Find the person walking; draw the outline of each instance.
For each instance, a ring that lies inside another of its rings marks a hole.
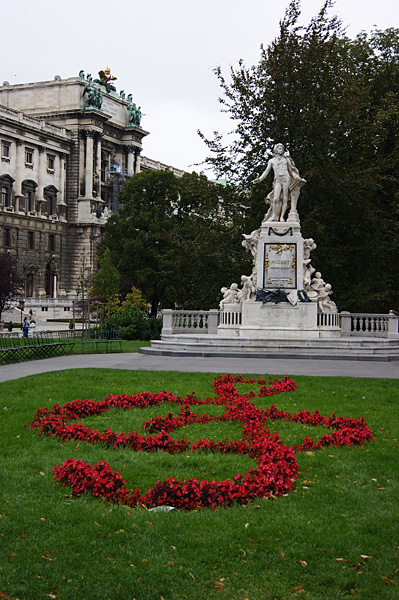
[[[28,320],[25,316],[23,324],[23,337],[28,338],[29,330],[29,325]]]

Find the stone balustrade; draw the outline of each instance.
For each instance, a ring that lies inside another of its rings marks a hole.
[[[340,316],[342,335],[372,337],[399,337],[399,317],[389,314],[357,313],[342,312]]]
[[[236,307],[230,309],[226,309],[220,312],[220,316],[219,323],[220,327],[231,327],[240,326],[242,323],[242,314],[241,305],[237,305]]]
[[[163,324],[162,335],[169,335],[181,333],[191,333],[216,334],[219,321],[219,312],[216,308],[209,311],[189,310],[179,310],[163,309]]]
[[[335,312],[336,313],[318,313],[317,318],[317,324],[319,328],[326,329],[330,329],[340,327],[340,317],[339,313]]]
[[[175,310],[167,309],[163,310],[163,324],[162,335],[169,335],[187,333],[216,334],[218,329],[240,327],[242,320],[242,315],[240,305],[233,309],[220,311],[216,309],[205,311]],[[341,327],[341,336],[388,337],[399,337],[399,317],[389,314],[350,313],[344,311],[340,313],[318,313],[318,327],[323,330]]]

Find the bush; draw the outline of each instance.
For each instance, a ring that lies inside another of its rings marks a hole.
[[[142,340],[159,339],[162,327],[162,318],[149,317],[133,305],[121,312],[111,316],[104,321],[103,328],[106,329],[111,329],[117,327],[122,327],[122,338],[128,340]]]

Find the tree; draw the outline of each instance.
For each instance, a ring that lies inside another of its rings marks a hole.
[[[283,142],[292,154],[302,176],[308,181],[301,194],[299,209],[303,234],[316,240],[318,248],[312,255],[314,264],[322,270],[324,278],[332,283],[340,309],[385,312],[399,301],[399,264],[391,258],[399,253],[399,93],[399,30],[374,31],[369,35],[362,33],[353,40],[346,37],[339,19],[327,16],[333,0],[326,0],[318,13],[306,27],[299,26],[300,0],[292,0],[280,24],[279,36],[267,47],[262,47],[259,64],[247,69],[241,59],[237,68],[230,68],[230,81],[217,68],[216,73],[223,91],[222,110],[229,114],[234,123],[233,143],[224,144],[223,136],[217,133],[212,140],[200,133],[211,153],[207,160],[219,174],[227,174],[249,192],[252,207],[248,215],[252,227],[257,227],[263,209],[261,200],[271,188],[270,180],[252,189],[249,182],[261,173],[265,164],[264,154],[278,142]]]
[[[222,285],[230,284],[230,278],[241,276],[240,270],[247,259],[244,252],[240,251],[241,228],[238,224],[242,210],[240,197],[234,189],[213,184],[205,176],[192,173],[178,179],[170,171],[148,171],[135,175],[125,186],[119,196],[119,202],[122,207],[118,215],[113,216],[107,221],[105,238],[100,249],[109,248],[113,263],[124,278],[128,277],[150,303],[152,316],[156,316],[160,307],[192,308],[208,308],[217,305]]]
[[[4,310],[6,310],[12,306],[12,302],[19,296],[21,296],[23,285],[23,279],[18,270],[17,260],[9,254],[0,255],[0,319]]]
[[[106,248],[100,259],[100,267],[97,273],[91,277],[91,282],[90,297],[106,303],[119,292],[120,276],[118,271],[112,264],[110,249]]]

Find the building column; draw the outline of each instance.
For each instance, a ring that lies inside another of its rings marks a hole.
[[[96,157],[96,172],[95,176],[97,184],[97,199],[100,203],[102,201],[101,194],[101,166],[102,146],[101,141],[102,137],[102,133],[97,133],[96,140],[97,140]]]
[[[140,154],[142,150],[141,148],[136,148],[135,153],[135,167],[134,172],[136,173],[140,173],[141,171],[141,159]]]
[[[23,151],[22,147],[23,143],[21,139],[16,139],[16,164],[14,189],[15,189],[14,197],[18,203],[20,198],[23,198],[22,189],[22,179],[21,175],[22,171],[22,161],[24,157]],[[15,210],[19,210],[19,206],[15,206]]]
[[[65,154],[61,153],[59,156],[60,164],[59,183],[58,204],[65,204]]]
[[[85,198],[93,198],[93,169],[94,147],[94,138],[95,132],[91,130],[86,130],[86,150],[85,173]]]
[[[60,153],[59,156],[60,165],[59,170],[59,191],[57,197],[57,203],[58,215],[61,220],[66,220],[66,213],[65,190],[65,164],[66,156],[64,153]]]
[[[127,155],[127,166],[128,176],[131,177],[134,173],[134,168],[135,156],[134,154],[135,146],[131,145],[127,146],[126,145]]]
[[[36,202],[39,206],[39,211],[38,209],[39,214],[42,214],[42,206],[45,202],[44,195],[44,186],[45,172],[44,174],[45,166],[45,147],[40,145],[38,149],[39,151],[39,157],[38,180],[38,186],[36,192]]]

